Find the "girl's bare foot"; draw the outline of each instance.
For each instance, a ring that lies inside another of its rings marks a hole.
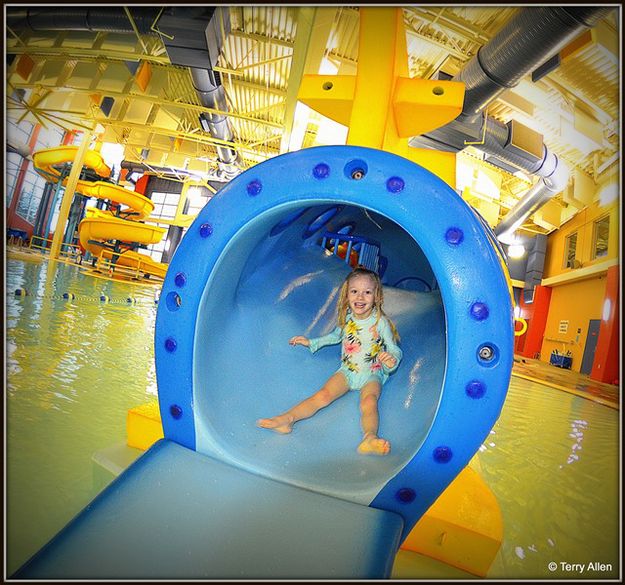
[[[377,437],[374,433],[367,433],[358,447],[358,453],[364,454],[387,455],[390,451],[391,446],[388,440]]]
[[[283,434],[287,434],[291,432],[294,421],[293,416],[285,414],[273,417],[260,419],[257,421],[257,425],[262,428],[266,428]]]

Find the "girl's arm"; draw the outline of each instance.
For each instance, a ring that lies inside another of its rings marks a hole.
[[[385,358],[384,353],[389,354],[396,362],[391,366],[389,366],[384,362],[389,360],[380,360],[383,368],[386,373],[390,373],[396,370],[402,358],[403,353],[400,347],[396,344],[389,324],[387,320],[381,317],[378,330],[386,347],[386,352],[381,352],[380,357]]]
[[[342,329],[337,326],[334,330],[327,335],[315,338],[310,338],[309,341],[310,342],[309,347],[311,353],[315,353],[319,349],[328,345],[333,345],[339,343],[342,339]]]

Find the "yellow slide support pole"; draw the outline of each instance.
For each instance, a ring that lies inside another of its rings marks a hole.
[[[361,7],[357,76],[304,75],[297,98],[313,109],[335,121],[348,126],[347,144],[380,149],[400,155],[421,165],[455,188],[455,153],[413,148],[408,145],[408,138],[430,131],[451,121],[461,113],[464,97],[464,85],[457,82],[408,78],[408,59],[402,8]]]
[[[84,133],[82,141],[78,149],[74,160],[72,164],[72,168],[66,184],[65,191],[62,201],[56,228],[54,234],[50,250],[50,260],[58,259],[63,238],[65,228],[68,219],[69,213],[83,165],[84,159],[94,134],[94,130],[89,130]]]
[[[390,112],[390,106],[395,78],[395,42],[398,31],[398,16],[402,11],[385,8],[360,8],[360,24],[358,66],[347,140],[347,144],[382,149]],[[402,21],[401,33],[405,35]]]

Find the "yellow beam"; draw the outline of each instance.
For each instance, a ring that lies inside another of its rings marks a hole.
[[[82,61],[93,62],[120,61],[147,61],[158,64],[167,65],[172,65],[168,56],[153,55],[145,53],[135,53],[120,51],[116,51],[109,49],[90,49],[82,47],[54,47],[14,46],[5,48],[7,53],[18,55],[27,54],[33,56],[38,56],[57,59],[65,61],[78,59]]]
[[[360,8],[359,48],[357,73],[355,77],[341,76],[305,76],[300,90],[299,99],[320,113],[349,127],[347,143],[381,149],[398,154],[416,162],[436,174],[449,184],[455,186],[455,154],[424,149],[409,148],[407,137],[426,132],[449,122],[460,113],[464,96],[463,84],[443,81],[415,80],[408,78],[408,58],[402,8],[366,7]]]
[[[77,150],[76,156],[72,164],[71,171],[66,184],[57,223],[50,250],[50,259],[54,260],[58,258],[66,224],[68,219],[70,208],[73,201],[75,192],[85,157],[94,134],[93,129],[84,133],[81,143]]]
[[[285,120],[284,130],[281,140],[280,151],[285,153],[288,149],[292,133],[298,90],[306,65],[306,60],[313,30],[313,22],[318,9],[311,7],[299,7],[297,15],[297,33],[293,49],[287,86],[286,104],[284,120]]]
[[[298,99],[309,107],[334,121],[347,126],[350,122],[357,78],[350,75],[335,75],[331,76],[313,75],[304,75],[299,90]]]
[[[123,92],[111,91],[107,89],[104,93],[108,96],[121,99],[139,99],[148,103],[155,105],[178,108],[194,112],[228,116],[229,117],[246,121],[257,123],[261,125],[282,129],[282,124],[265,120],[251,116],[230,111],[224,111],[199,105],[165,99],[145,94],[137,94],[129,92]],[[66,84],[61,88],[73,94],[86,94],[90,95],[98,91],[97,89],[80,87],[76,87]],[[37,83],[16,83],[12,85],[16,89],[36,89],[47,88],[47,86]],[[66,109],[62,113],[68,113]],[[61,111],[59,110],[48,110],[51,111]]]

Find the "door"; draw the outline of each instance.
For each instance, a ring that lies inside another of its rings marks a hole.
[[[586,341],[580,372],[589,375],[592,369],[599,333],[601,320],[597,319],[593,319],[589,321],[587,340]]]

